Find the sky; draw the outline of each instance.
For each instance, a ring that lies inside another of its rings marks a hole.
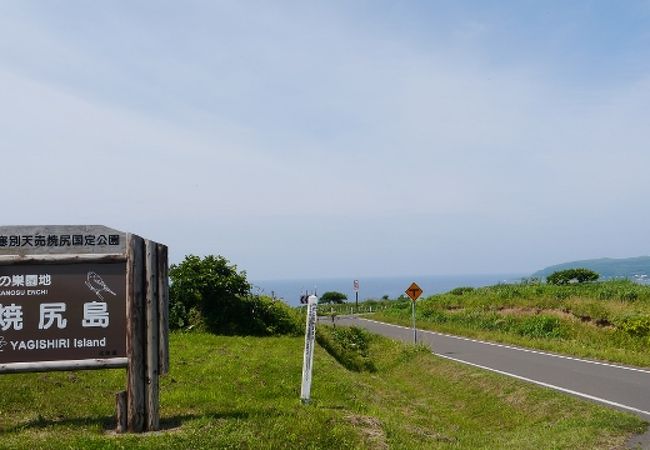
[[[254,280],[305,278],[506,273],[528,273],[559,262],[599,257],[650,255],[648,240],[650,185],[650,1],[407,1],[367,0],[339,1],[215,1],[117,0],[112,2],[0,0],[0,150],[4,206],[0,221],[4,225],[53,224],[102,224],[168,244],[174,264],[188,254],[222,254]]]

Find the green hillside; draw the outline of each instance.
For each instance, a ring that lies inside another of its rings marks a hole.
[[[505,284],[479,288],[457,288],[447,293],[434,295],[417,302],[417,327],[439,332],[504,343],[574,356],[646,367],[650,367],[650,286],[639,284],[629,280],[610,280],[601,282],[559,286],[547,284]],[[374,304],[374,319],[410,327],[412,310],[410,301],[388,301]]]
[[[586,268],[594,271],[600,274],[601,278],[605,278],[624,277],[631,278],[643,276],[650,277],[650,256],[638,256],[640,257],[622,258],[605,258],[585,260],[569,262],[551,266],[536,272],[532,275],[533,277],[544,278],[556,271],[574,268]]]
[[[423,347],[406,346],[375,335],[364,340],[364,357],[373,362],[373,371],[349,371],[320,346],[315,348],[312,401],[303,406],[299,399],[304,341],[303,337],[233,337],[181,332],[170,335],[171,372],[161,379],[161,431],[139,435],[114,435],[114,393],[124,388],[124,370],[11,374],[0,376],[0,448],[21,450],[94,449],[288,449],[336,450],[435,449],[620,449],[631,435],[645,431],[648,425],[640,418],[544,388],[439,358]]]

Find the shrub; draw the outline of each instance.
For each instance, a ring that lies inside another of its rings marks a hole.
[[[319,303],[324,304],[330,303],[334,303],[338,304],[343,303],[347,300],[347,296],[342,293],[334,291],[330,291],[324,293],[319,299]]]
[[[615,289],[608,287],[606,287],[598,291],[598,298],[602,300],[607,300],[611,299],[615,297],[617,293]]]
[[[547,281],[549,284],[560,285],[565,285],[573,283],[581,283],[595,281],[599,278],[599,274],[591,270],[584,268],[576,268],[574,269],[569,269],[555,272],[547,277]]]
[[[430,308],[421,308],[417,315],[420,317],[426,319],[431,322],[438,323],[443,323],[447,321],[447,317],[444,311],[437,310],[439,309],[428,307]]]
[[[170,266],[170,324],[179,327],[197,326],[199,323],[191,323],[190,318],[201,317],[210,328],[218,329],[221,325],[229,322],[236,317],[239,308],[240,298],[249,295],[251,287],[247,281],[245,272],[238,272],[236,266],[230,264],[228,260],[221,256],[210,255],[203,258],[193,255],[188,255],[180,264]]]
[[[564,333],[561,320],[556,317],[545,315],[535,315],[537,316],[526,317],[521,323],[517,325],[516,330],[520,335],[535,338],[556,338],[563,337]]]
[[[621,299],[624,300],[629,301],[633,301],[637,300],[639,295],[637,291],[631,290],[625,290],[621,295]]]
[[[630,335],[637,337],[650,336],[650,316],[631,316],[623,319],[621,323],[619,324],[619,328]]]
[[[242,303],[245,307],[243,313],[243,317],[249,317],[251,321],[244,324],[239,324],[238,331],[260,336],[277,335],[293,335],[297,336],[304,332],[302,321],[303,319],[298,310],[291,308],[282,301],[263,296],[253,296],[242,299]]]
[[[457,287],[448,292],[450,293],[448,294],[456,295],[460,296],[461,295],[471,292],[475,290],[475,288],[471,287]]]
[[[251,287],[246,278],[246,273],[237,271],[237,267],[221,256],[210,255],[203,258],[189,254],[181,264],[170,266],[170,328],[199,329],[224,334],[262,335],[283,334],[300,334],[300,323],[292,309],[282,302],[265,297],[249,295]]]
[[[553,297],[558,300],[564,300],[569,298],[572,294],[572,292],[564,290],[555,290],[557,291],[553,292]]]

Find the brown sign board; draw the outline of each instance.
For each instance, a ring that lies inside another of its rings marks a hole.
[[[73,254],[78,255],[101,254],[126,254],[126,233],[100,225],[44,225],[36,226],[28,225],[26,226],[0,226],[0,256],[56,255],[64,255]]]
[[[126,357],[126,262],[108,263],[50,264],[43,265],[31,264],[0,266],[0,364],[23,362],[58,361],[117,358]]]
[[[127,367],[127,275],[128,255],[127,233],[100,225],[20,225],[16,226],[0,226],[0,372],[113,367]]]
[[[421,295],[423,291],[414,281],[405,292],[411,299],[412,301],[416,301]]]
[[[127,367],[127,390],[117,393],[116,401],[117,432],[156,431],[159,427],[159,376],[169,371],[168,301],[169,297],[168,250],[165,245],[100,225],[51,225],[47,226],[0,226],[0,373],[113,368]]]

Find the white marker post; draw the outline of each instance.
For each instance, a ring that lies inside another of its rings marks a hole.
[[[305,349],[304,353],[302,377],[301,394],[301,400],[304,405],[310,401],[310,394],[312,377],[313,357],[314,351],[317,316],[317,307],[318,299],[314,294],[308,298],[305,340]]]

